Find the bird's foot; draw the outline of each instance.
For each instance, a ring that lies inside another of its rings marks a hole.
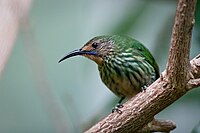
[[[118,108],[122,108],[123,106],[123,105],[118,103],[112,110],[112,113],[116,112],[120,114],[122,114],[122,111]]]
[[[141,88],[143,93],[144,92],[145,92],[148,86],[146,85],[145,85]]]

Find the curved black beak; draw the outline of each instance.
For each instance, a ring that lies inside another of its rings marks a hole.
[[[96,52],[92,51],[89,51],[78,49],[76,50],[75,50],[69,53],[65,54],[63,58],[62,58],[57,62],[59,63],[66,59],[74,56],[86,54],[91,55],[96,55]]]

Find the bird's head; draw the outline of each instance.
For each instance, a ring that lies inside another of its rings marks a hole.
[[[81,55],[86,57],[94,61],[99,65],[103,62],[105,58],[113,53],[113,49],[114,47],[112,39],[111,40],[109,36],[99,36],[94,38],[89,41],[81,48],[68,53],[62,58],[59,61],[59,63],[66,59],[74,56]]]

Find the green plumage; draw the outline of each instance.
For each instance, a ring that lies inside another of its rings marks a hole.
[[[156,80],[159,76],[159,70],[158,66],[153,57],[147,48],[142,44],[136,40],[126,36],[113,35],[111,36],[99,36],[92,39],[88,42],[80,49],[71,52],[59,61],[60,62],[68,58],[73,56],[80,55],[87,57],[97,63],[101,78],[105,85],[114,93],[118,96],[122,98],[126,97],[129,98],[133,96],[139,92],[144,89]]]
[[[159,77],[159,69],[153,57],[147,48],[145,47],[139,42],[138,41],[126,36],[121,36],[115,35],[113,36],[101,36],[96,38],[97,40],[103,38],[104,42],[110,41],[110,45],[112,45],[112,54],[108,54],[107,56],[104,56],[102,64],[98,65],[99,70],[100,74],[102,80],[109,89],[118,96],[121,97],[127,97],[129,98],[133,96],[139,92],[147,86],[148,86],[153,82]]]

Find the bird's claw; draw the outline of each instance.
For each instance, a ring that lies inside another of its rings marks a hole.
[[[145,92],[147,87],[149,86],[144,85],[142,88],[142,92]]]
[[[115,106],[118,108],[122,108],[123,106],[123,105],[119,103]]]
[[[118,108],[122,108],[123,106],[123,105],[118,103],[112,110],[112,113],[117,112],[118,114],[122,114],[122,111]]]
[[[122,111],[121,110],[117,108],[113,108],[112,111],[112,113],[117,112],[118,114],[122,114]]]

